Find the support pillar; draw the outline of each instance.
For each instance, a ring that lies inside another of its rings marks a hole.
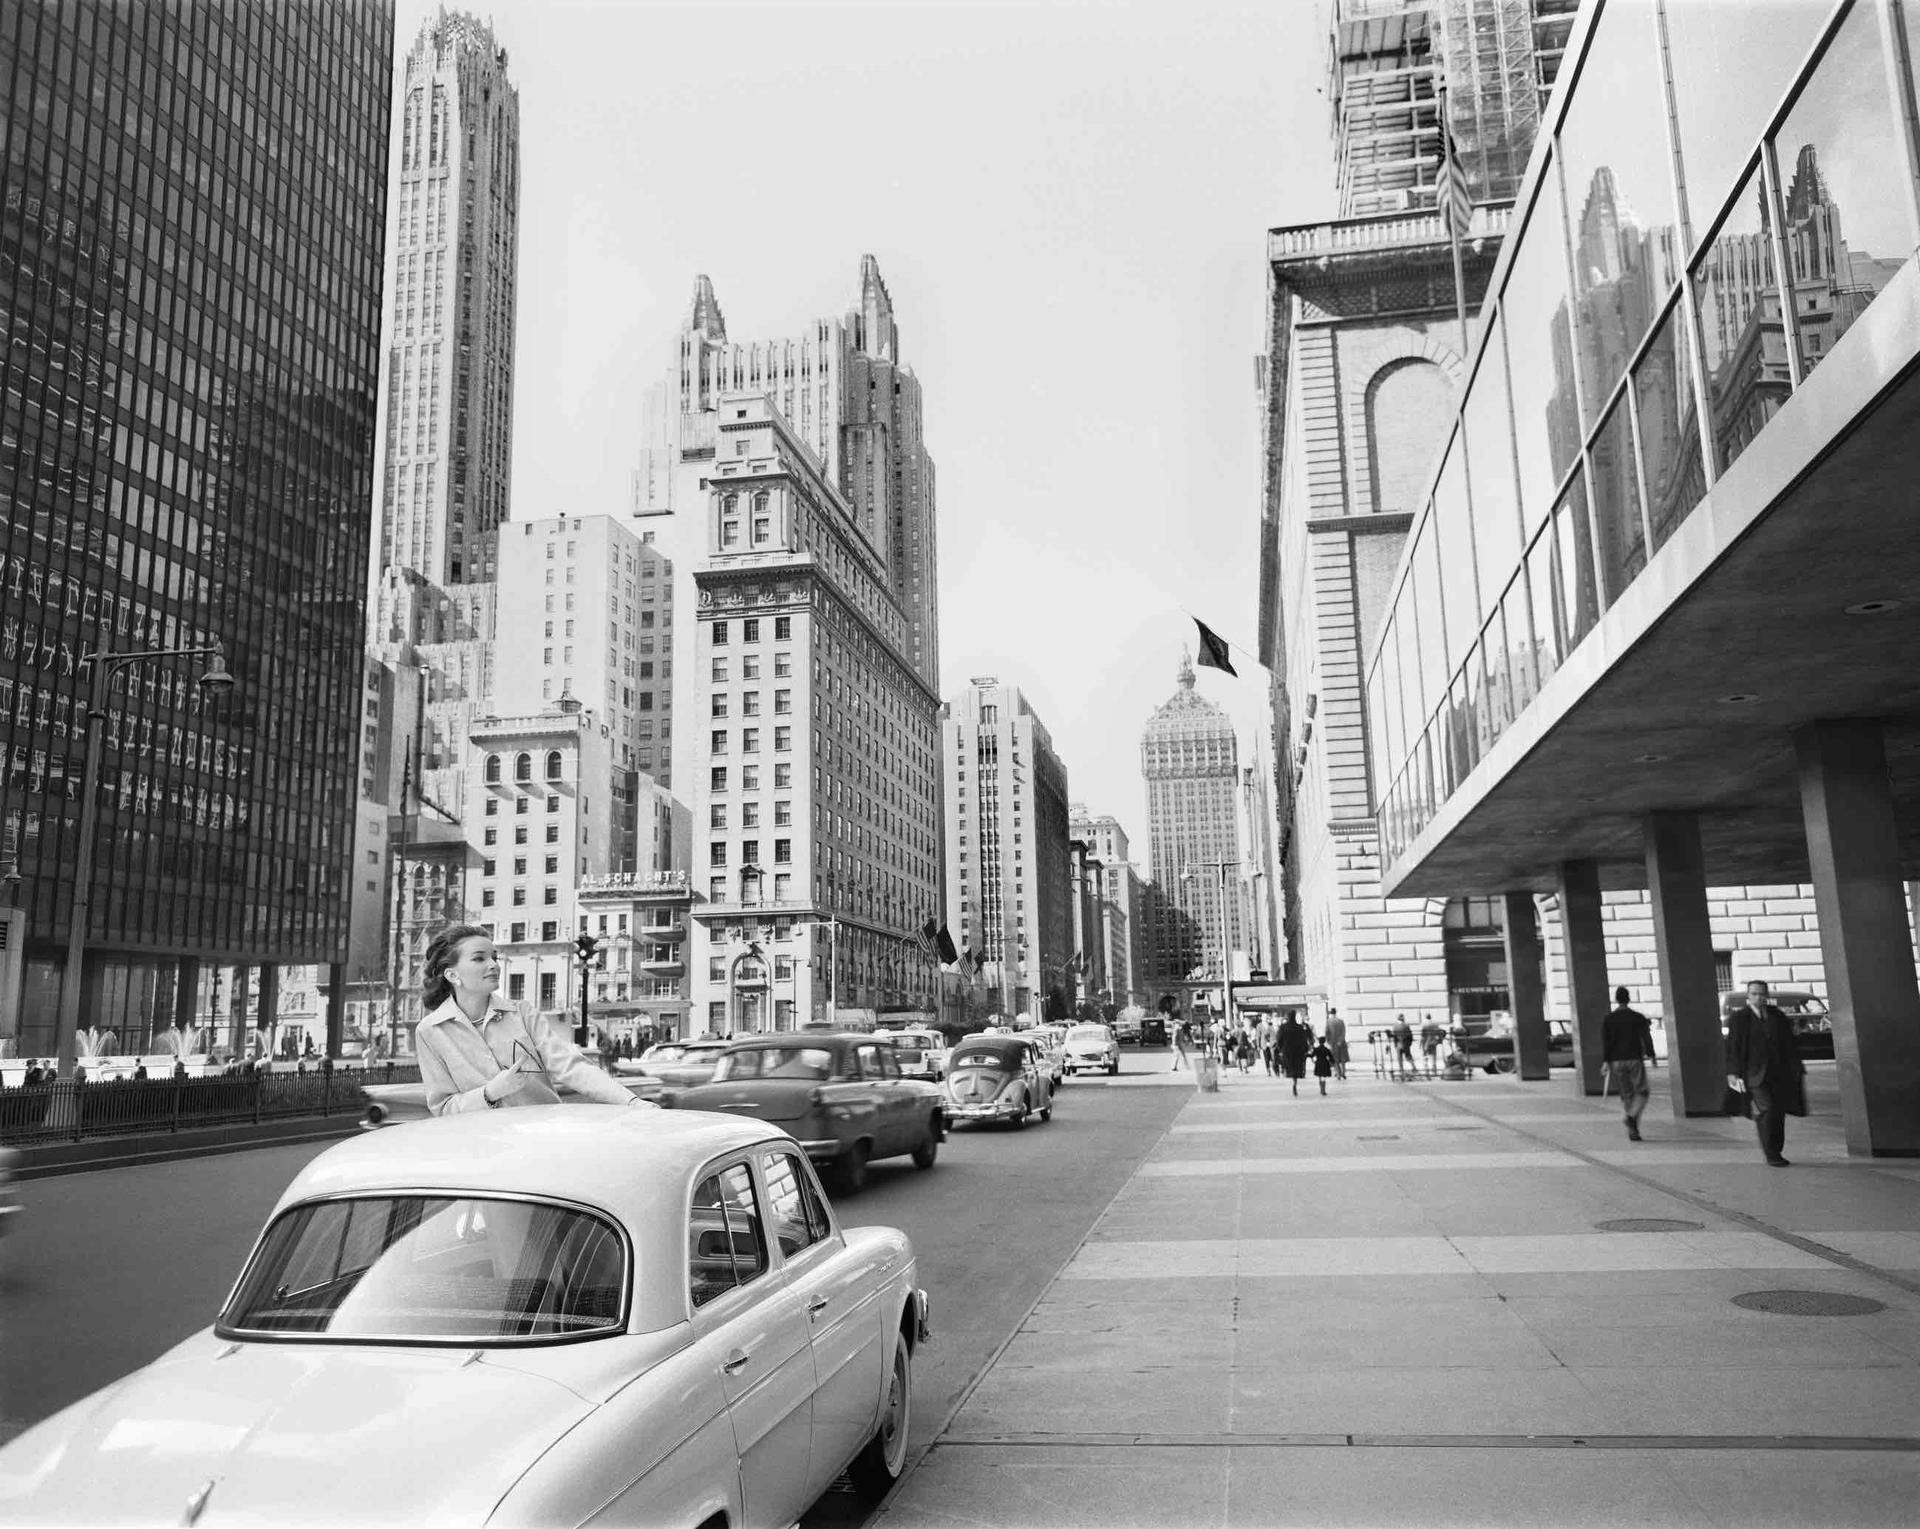
[[[1610,1007],[1603,916],[1603,903],[1597,862],[1585,859],[1562,862],[1559,869],[1559,898],[1566,957],[1570,1018],[1574,1040],[1574,1092],[1586,1095],[1599,1095],[1604,1088],[1602,1028]]]
[[[1688,811],[1650,813],[1642,826],[1664,1009],[1670,1098],[1675,1117],[1720,1115],[1725,1084],[1724,1044],[1720,1031],[1720,1003],[1708,906],[1705,867],[1697,816]]]
[[[277,1048],[277,1033],[279,1013],[279,981],[280,969],[277,964],[267,963],[259,968],[257,1031],[266,1057],[271,1061]]]
[[[1850,1155],[1920,1156],[1920,989],[1911,950],[1893,799],[1880,722],[1822,719],[1795,731],[1805,827],[1834,1036],[1843,1125]]]
[[[1534,898],[1530,891],[1510,891],[1503,894],[1503,927],[1510,999],[1513,1011],[1517,1070],[1522,1081],[1546,1081],[1549,1076],[1548,1035],[1545,1007],[1543,944]]]
[[[335,1057],[343,1054],[346,1028],[347,970],[345,963],[337,962],[330,965],[326,1010],[324,1056]]]

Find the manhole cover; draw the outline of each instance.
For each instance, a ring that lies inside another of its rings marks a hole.
[[[1851,1316],[1871,1314],[1885,1309],[1884,1303],[1870,1298],[1841,1293],[1797,1290],[1768,1290],[1746,1293],[1732,1298],[1733,1304],[1748,1309],[1774,1314],[1802,1316]]]
[[[1681,1219],[1657,1218],[1622,1218],[1602,1221],[1596,1224],[1597,1229],[1607,1232],[1632,1233],[1681,1232],[1703,1230],[1704,1223]]]
[[[1383,1135],[1360,1135],[1355,1138],[1359,1141],[1393,1141],[1402,1139],[1398,1134],[1385,1134]]]

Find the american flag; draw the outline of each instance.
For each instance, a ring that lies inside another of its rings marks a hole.
[[[929,917],[915,936],[915,941],[920,950],[929,960],[938,964],[939,953],[936,941],[940,927],[934,918]]]
[[[974,975],[977,967],[976,953],[970,948],[961,953],[958,964],[959,971],[963,978],[970,981]]]
[[[1472,207],[1465,167],[1450,129],[1443,116],[1440,125],[1442,140],[1442,157],[1440,181],[1438,189],[1438,208],[1444,224],[1452,236],[1463,237],[1468,231]]]

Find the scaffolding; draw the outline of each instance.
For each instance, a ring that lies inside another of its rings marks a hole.
[[[1327,92],[1332,110],[1340,215],[1347,218],[1434,208],[1443,155],[1439,116],[1442,87],[1446,92],[1448,123],[1475,202],[1510,202],[1525,169],[1578,6],[1578,0],[1334,0]]]

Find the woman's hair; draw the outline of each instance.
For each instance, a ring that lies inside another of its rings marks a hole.
[[[457,960],[461,943],[472,937],[489,937],[486,929],[470,924],[453,924],[442,929],[430,942],[424,958],[422,1000],[425,1012],[430,1013],[447,1001],[452,993],[447,973]]]

